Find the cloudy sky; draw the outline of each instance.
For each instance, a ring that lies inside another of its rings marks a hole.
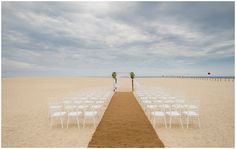
[[[127,72],[134,71],[138,76],[149,75],[206,75],[208,71],[215,75],[234,75],[234,2],[2,2],[2,76],[64,76],[74,76],[78,75],[85,76],[110,76],[112,71],[123,72]]]

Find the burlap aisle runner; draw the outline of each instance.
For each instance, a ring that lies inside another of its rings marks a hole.
[[[110,104],[105,112],[103,117],[94,134],[88,146],[89,147],[147,147],[164,147],[164,145],[155,132],[155,131],[134,96],[132,92],[116,92],[112,98]]]

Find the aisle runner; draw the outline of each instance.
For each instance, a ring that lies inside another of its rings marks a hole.
[[[132,92],[116,92],[113,96],[109,105],[89,144],[88,147],[146,147],[165,147],[161,141],[155,132],[149,121],[138,103],[135,98]]]

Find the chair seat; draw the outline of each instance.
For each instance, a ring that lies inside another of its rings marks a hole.
[[[149,99],[154,100],[156,100],[156,97],[152,96],[150,97],[149,98]]]
[[[77,107],[73,105],[69,105],[64,107],[66,108],[64,109],[68,109],[66,110],[75,108]]]
[[[194,116],[192,117],[197,116],[198,116],[198,113],[194,111],[185,111],[182,113],[188,116]]]
[[[182,109],[187,108],[187,106],[183,104],[176,104],[171,106],[174,108]]]
[[[166,104],[162,104],[158,106],[161,108],[170,108],[170,106]]]
[[[61,102],[64,104],[70,104],[72,102],[68,100],[66,100]]]
[[[195,105],[189,105],[188,108],[191,109],[196,109],[199,108]]]
[[[154,100],[153,103],[162,103],[162,100]]]
[[[148,99],[146,96],[142,96],[141,99],[143,100]]]
[[[171,104],[175,102],[172,100],[165,100],[164,103]]]
[[[151,101],[149,100],[146,100],[142,101],[142,103],[151,103]]]
[[[103,100],[99,101],[96,101],[96,103],[101,104],[105,103],[105,101],[101,101]]]
[[[154,111],[156,112],[151,112],[151,115],[155,116],[159,116],[160,117],[165,116],[165,113],[160,111]]]
[[[78,101],[76,100],[73,102],[79,104],[83,102],[84,101]]]
[[[57,109],[63,107],[60,105],[52,105],[48,107],[51,109]]]
[[[172,111],[170,112],[166,112],[167,115],[172,116],[180,116],[180,113],[176,111]]]
[[[94,101],[83,101],[86,103],[90,104],[94,103]]]
[[[84,116],[87,117],[92,117],[97,115],[97,111],[86,111],[85,113],[84,111]]]
[[[51,116],[54,117],[60,117],[65,115],[67,113],[65,112],[53,112]]]
[[[103,108],[101,107],[104,105],[93,105],[92,108],[97,109]]]
[[[185,103],[185,101],[181,99],[179,99],[175,101],[176,103],[183,104]]]
[[[79,109],[84,109],[90,106],[86,105],[80,105],[76,107]]]
[[[79,116],[83,113],[79,111],[77,112],[70,112],[69,111],[68,116],[72,117]]]
[[[158,106],[154,105],[147,105],[147,108],[152,109],[156,108]]]

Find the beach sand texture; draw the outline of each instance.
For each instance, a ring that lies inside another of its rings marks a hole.
[[[186,100],[193,100],[193,98],[200,100],[200,109],[201,129],[197,129],[197,121],[194,121],[196,125],[192,125],[189,129],[181,129],[178,121],[176,122],[177,126],[172,125],[172,129],[167,129],[163,127],[158,129],[157,130],[158,135],[163,142],[166,147],[234,147],[234,107],[234,82],[225,81],[217,82],[217,81],[186,79],[164,78],[157,79],[151,78],[144,78],[140,79],[137,79],[140,84],[144,86],[159,86],[168,89],[169,93],[175,95],[181,94],[185,94],[187,98]]]
[[[145,115],[139,104],[135,98],[132,92],[116,92],[113,96],[109,105],[104,115],[93,136],[91,142],[90,140],[89,146],[94,148],[99,147],[107,148],[108,147],[122,147],[120,148],[129,147],[137,147],[135,148],[142,147],[165,147],[161,141],[158,137],[150,122]]]
[[[79,130],[76,126],[72,126],[68,129],[61,129],[59,125],[51,129],[49,125],[49,120],[47,116],[48,108],[48,97],[53,96],[61,97],[69,95],[78,91],[83,88],[106,86],[112,86],[113,81],[112,78],[108,78],[54,77],[18,77],[14,78],[2,78],[2,147],[87,147],[95,129],[89,128]],[[137,81],[144,86],[152,86],[165,87],[170,93],[181,92],[185,93],[187,97],[191,100],[191,97],[197,97],[201,103],[200,115],[202,129],[195,128],[191,125],[189,129],[181,129],[179,125],[173,125],[172,129],[167,129],[160,126],[157,130],[157,134],[166,147],[234,147],[234,83],[222,81],[223,82],[201,80],[187,79],[150,78],[137,78]],[[128,83],[130,79],[126,78]]]
[[[49,120],[47,116],[48,108],[48,97],[55,96],[60,98],[69,95],[78,91],[83,88],[98,87],[107,85],[112,86],[112,78],[81,78],[69,77],[65,78],[61,77],[25,77],[23,78],[3,78],[2,81],[2,146],[5,147],[87,147],[88,143],[90,140],[94,131],[93,127],[87,127],[84,129],[79,130],[75,124],[74,126],[70,125],[69,129],[61,129],[60,125],[56,125],[50,129]],[[55,123],[61,124],[60,123],[55,121]],[[66,123],[64,120],[64,127]]]

